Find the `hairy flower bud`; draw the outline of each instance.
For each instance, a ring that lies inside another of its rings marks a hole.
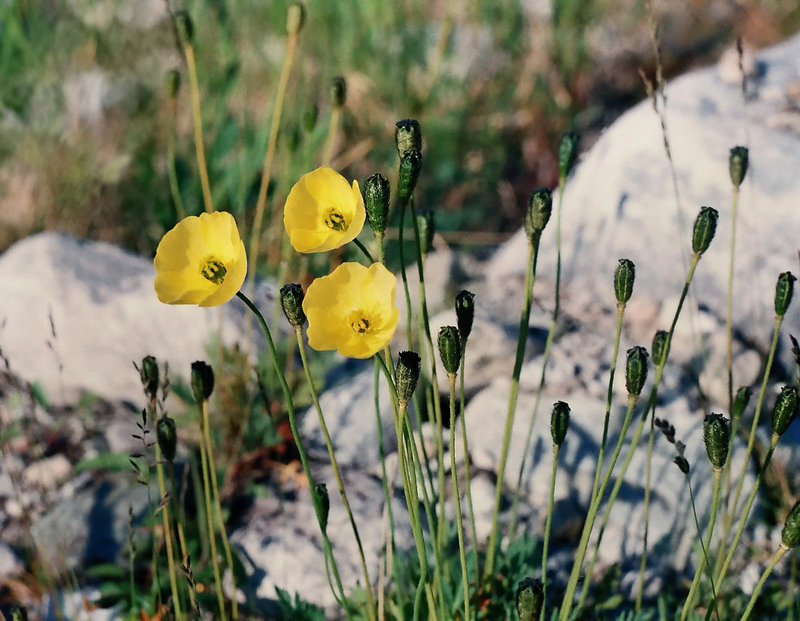
[[[421,364],[420,356],[416,352],[410,351],[404,351],[399,353],[396,369],[396,379],[398,399],[400,403],[408,403],[411,399],[416,388],[419,379]]]
[[[330,500],[326,484],[324,483],[315,484],[315,492],[318,497],[320,502],[321,517],[321,529],[324,533],[327,529],[330,508]]]
[[[422,137],[419,123],[413,119],[405,119],[397,122],[395,128],[395,142],[398,154],[402,158],[405,152],[411,150],[422,151]]]
[[[347,91],[345,78],[341,76],[337,76],[333,78],[331,85],[331,97],[334,107],[339,108],[343,107],[346,101]]]
[[[578,134],[572,131],[568,131],[563,135],[558,152],[558,167],[560,179],[566,179],[576,160],[578,152],[579,142],[579,138]]]
[[[456,295],[455,302],[455,310],[457,318],[458,329],[465,344],[472,330],[474,318],[474,294],[466,290],[462,290]]]
[[[175,99],[180,89],[181,83],[181,77],[180,72],[176,69],[172,69],[165,74],[165,90],[169,99]]]
[[[294,2],[288,7],[287,16],[287,30],[288,34],[297,34],[302,28],[305,22],[306,16],[306,12],[303,4],[299,2]]]
[[[542,233],[550,218],[552,211],[552,198],[551,191],[545,188],[540,188],[533,191],[530,198],[528,208],[525,219],[525,227],[528,237],[532,240]]]
[[[740,420],[750,400],[751,394],[751,388],[748,386],[744,386],[739,388],[735,396],[734,400],[732,416],[732,420]]]
[[[378,173],[367,178],[364,184],[365,206],[368,222],[375,233],[383,234],[387,228],[389,216],[390,196],[390,185],[388,180]]]
[[[410,149],[403,152],[399,169],[398,178],[398,197],[403,203],[407,203],[410,199],[416,186],[420,172],[422,156],[420,151],[416,149]]]
[[[191,364],[191,384],[194,397],[196,401],[200,402],[208,400],[213,392],[214,386],[214,375],[212,367],[203,361],[196,361]]]
[[[529,578],[524,578],[518,585],[515,598],[517,611],[521,621],[538,621],[540,617],[542,608],[544,601],[544,593],[543,586],[540,580],[536,580]]]
[[[657,367],[665,365],[669,352],[669,333],[664,330],[659,330],[654,335],[651,348],[653,361],[653,364]]]
[[[737,188],[741,185],[747,173],[749,158],[749,152],[747,148],[742,146],[738,146],[730,149],[729,164],[729,170],[732,183]]]
[[[461,356],[461,340],[459,332],[457,328],[453,326],[445,326],[440,329],[438,337],[438,346],[441,359],[444,367],[448,374],[452,375],[457,373],[459,368]]]
[[[709,247],[715,235],[719,214],[713,207],[702,207],[696,219],[693,227],[692,244],[692,249],[695,254],[702,255]]]
[[[798,388],[794,386],[784,386],[782,389],[774,407],[772,421],[773,429],[773,433],[780,437],[782,436],[797,416],[800,399],[798,393]]]
[[[788,548],[794,548],[800,545],[800,501],[795,504],[786,519],[781,538],[782,544]]]
[[[793,295],[794,282],[798,279],[788,271],[780,274],[777,282],[775,295],[774,306],[776,315],[781,316],[785,315],[791,302]]]
[[[180,41],[182,45],[191,45],[194,33],[193,24],[189,14],[185,11],[179,11],[174,14],[174,25]]]
[[[416,218],[419,235],[419,241],[421,248],[422,255],[427,255],[433,248],[433,241],[435,233],[435,228],[434,211],[426,209],[418,212]]]
[[[619,259],[619,264],[616,269],[614,275],[614,287],[616,298],[619,304],[627,304],[632,295],[635,279],[635,266],[633,262],[628,259]]]
[[[705,416],[703,427],[703,432],[705,447],[710,461],[715,470],[721,470],[724,466],[727,460],[730,440],[730,425],[728,420],[723,415],[714,413]]]
[[[151,398],[155,398],[157,394],[160,380],[159,375],[159,368],[156,358],[152,356],[147,356],[142,359],[141,366],[139,369],[141,381],[146,395]]]
[[[295,328],[300,328],[306,323],[306,316],[303,309],[304,292],[301,285],[296,283],[291,283],[283,286],[280,290],[280,298],[283,311],[290,324]]]
[[[626,387],[629,395],[639,396],[645,384],[647,374],[647,368],[648,352],[643,346],[635,346],[627,351],[626,368]]]
[[[551,415],[551,437],[554,445],[560,447],[566,436],[570,421],[570,406],[565,402],[559,401],[553,404]]]
[[[156,429],[157,441],[160,449],[165,460],[172,462],[175,458],[177,446],[176,422],[169,415],[165,415],[158,421]]]

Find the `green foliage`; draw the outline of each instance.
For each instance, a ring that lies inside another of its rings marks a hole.
[[[281,609],[284,619],[295,621],[325,621],[324,611],[320,608],[303,600],[296,593],[293,598],[288,592],[276,586],[278,599],[278,603]]]

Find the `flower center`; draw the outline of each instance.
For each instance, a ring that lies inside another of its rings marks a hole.
[[[213,257],[207,257],[202,264],[201,273],[204,278],[217,285],[222,284],[227,273],[227,269],[221,261]]]
[[[334,208],[331,208],[325,217],[324,222],[331,229],[337,231],[346,231],[348,227],[348,222],[343,214]]]
[[[366,334],[370,329],[371,323],[369,319],[363,315],[362,311],[357,311],[350,315],[350,325],[353,330],[359,334]]]

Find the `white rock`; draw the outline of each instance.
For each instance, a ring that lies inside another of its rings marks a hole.
[[[0,576],[8,578],[16,576],[22,573],[25,569],[25,565],[16,553],[4,542],[0,542]]]
[[[42,490],[51,490],[56,488],[70,477],[72,469],[70,462],[63,454],[57,454],[35,462],[26,468],[23,474],[23,478],[27,484]]]

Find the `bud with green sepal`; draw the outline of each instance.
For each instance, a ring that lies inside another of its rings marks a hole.
[[[539,236],[545,228],[551,216],[552,210],[552,198],[551,191],[545,188],[540,188],[533,191],[530,198],[528,208],[525,219],[525,226],[526,232],[530,240],[533,240]]]
[[[711,413],[705,417],[703,425],[703,434],[706,451],[714,469],[718,471],[723,469],[727,459],[730,443],[730,425],[728,420],[723,415]]]
[[[330,499],[326,484],[322,483],[314,485],[315,492],[319,499],[320,504],[321,516],[320,515],[321,528],[324,533],[327,529],[330,509]]]
[[[303,4],[299,2],[294,2],[289,7],[287,13],[287,32],[291,35],[295,35],[300,32],[305,23],[306,16],[306,12]]]
[[[782,544],[788,548],[794,548],[800,545],[800,500],[790,512],[786,519],[781,538]]]
[[[738,389],[734,401],[732,417],[735,421],[741,420],[743,414],[749,403],[751,395],[751,388],[748,386],[743,386]]]
[[[416,149],[409,149],[402,154],[401,159],[398,176],[398,197],[403,203],[407,203],[412,196],[418,180],[421,168],[421,152]]]
[[[551,414],[551,437],[554,445],[560,447],[563,443],[569,427],[570,419],[570,407],[566,402],[558,401],[553,406]]]
[[[139,369],[141,381],[146,395],[152,399],[156,397],[158,391],[160,379],[159,378],[159,368],[156,358],[152,356],[147,356],[142,359],[141,366]]]
[[[165,460],[169,462],[174,461],[177,447],[177,437],[175,421],[169,415],[165,415],[158,421],[156,430],[157,440],[160,449]]]
[[[647,367],[648,353],[645,347],[639,346],[635,346],[627,351],[626,366],[626,387],[629,395],[638,397],[643,389],[647,376]]]
[[[364,184],[365,206],[367,219],[371,227],[376,234],[381,235],[385,233],[388,224],[390,200],[390,185],[388,180],[378,173],[367,178]]]
[[[734,186],[738,189],[745,177],[747,172],[749,159],[749,152],[747,148],[742,146],[738,146],[730,149],[729,164],[730,177]]]
[[[774,306],[776,315],[781,316],[785,315],[792,300],[794,285],[796,278],[793,274],[788,271],[780,274],[777,282],[775,295]]]
[[[459,332],[457,328],[453,326],[445,326],[440,329],[438,337],[438,346],[441,359],[444,367],[448,374],[454,375],[458,372],[461,356],[461,340]]]
[[[662,330],[658,330],[654,335],[652,343],[652,350],[653,364],[657,367],[665,365],[669,352],[669,343],[670,339],[668,331]]]
[[[692,244],[693,252],[697,255],[702,255],[709,247],[715,235],[719,216],[717,210],[711,207],[703,206],[696,219],[693,227]]]
[[[345,105],[347,93],[346,80],[341,76],[337,76],[332,80],[331,87],[331,96],[334,107],[341,108]]]
[[[306,321],[306,317],[303,308],[304,293],[300,284],[296,283],[291,283],[283,286],[280,291],[280,299],[284,314],[291,325],[296,329],[302,328]]]
[[[404,351],[399,353],[396,369],[396,386],[399,404],[407,404],[411,399],[416,388],[419,378],[421,366],[421,358],[416,352],[410,351]]]
[[[526,578],[521,581],[518,585],[515,598],[516,606],[520,621],[538,621],[540,617],[544,601],[544,590],[542,582],[538,579]]]
[[[411,150],[422,151],[422,137],[419,123],[413,119],[405,119],[397,122],[395,128],[395,142],[398,154],[402,158],[405,152]]]
[[[179,11],[174,14],[173,21],[179,40],[182,45],[191,45],[193,40],[194,31],[193,27],[193,23],[189,15],[186,11]]]
[[[572,131],[568,131],[563,135],[558,152],[558,164],[559,176],[561,180],[566,179],[576,160],[578,152],[579,142],[580,140],[578,134]]]
[[[635,279],[635,266],[633,262],[628,259],[619,259],[619,264],[616,269],[614,275],[614,287],[616,298],[619,304],[627,304],[632,295]]]
[[[435,233],[435,228],[434,211],[426,209],[417,213],[416,218],[417,226],[419,234],[419,238],[420,248],[423,255],[427,255],[433,248],[433,241]]]
[[[471,332],[474,319],[474,294],[466,290],[462,290],[456,295],[455,302],[455,310],[457,318],[458,329],[465,344]]]
[[[797,416],[800,399],[798,393],[798,388],[794,386],[784,386],[780,394],[777,399],[773,412],[772,422],[773,428],[773,433],[778,437],[782,436]]]
[[[166,73],[165,80],[165,87],[168,99],[175,99],[180,89],[181,83],[181,79],[180,72],[176,69],[172,69]]]
[[[191,383],[193,395],[197,402],[207,401],[213,392],[214,386],[214,375],[212,367],[203,361],[197,361],[192,363],[191,368]]]

